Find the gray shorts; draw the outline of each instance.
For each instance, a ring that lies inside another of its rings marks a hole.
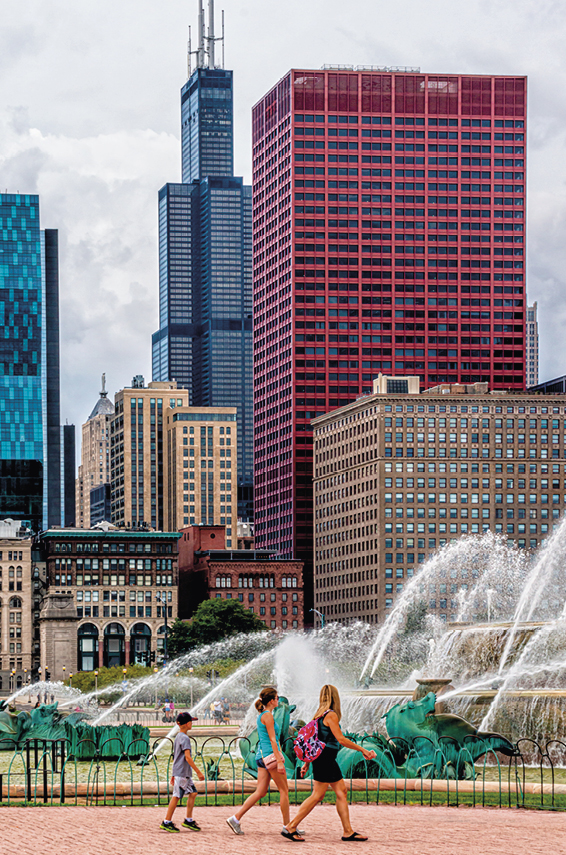
[[[185,795],[197,792],[197,789],[191,777],[181,777],[175,776],[172,796],[181,799]]]

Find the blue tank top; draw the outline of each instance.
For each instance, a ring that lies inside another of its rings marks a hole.
[[[265,714],[265,710],[257,716],[258,746],[256,754],[256,758],[266,757],[273,753],[271,742],[265,725],[260,718]],[[276,739],[278,746],[280,741],[280,728],[277,722],[274,719],[274,726]]]

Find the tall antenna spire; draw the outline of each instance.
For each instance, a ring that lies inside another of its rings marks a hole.
[[[199,36],[197,59],[197,68],[201,68],[205,67],[205,22],[204,15],[203,0],[199,0],[198,28]]]
[[[214,23],[214,0],[208,0],[208,67],[214,70],[215,64],[215,46]]]
[[[101,379],[102,388],[100,394],[101,397],[103,398],[107,397],[107,392],[105,387],[106,385],[106,377],[105,373],[103,373]]]
[[[224,68],[224,10],[222,10],[222,34],[219,38],[215,36],[214,8],[214,0],[208,0],[208,35],[206,31],[204,8],[203,0],[199,0],[198,25],[198,47],[194,51],[192,48],[192,39],[191,28],[189,25],[189,35],[187,47],[187,74],[189,78],[192,72],[191,59],[193,55],[196,57],[196,68],[203,68],[207,67],[213,70],[216,66],[215,45],[217,41],[222,42],[222,54],[221,67]]]

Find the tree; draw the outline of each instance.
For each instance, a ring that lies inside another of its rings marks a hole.
[[[191,634],[191,625],[188,623],[176,618],[172,625],[168,629],[167,643],[168,655],[171,657],[175,657],[183,653],[187,652],[195,646]]]
[[[266,631],[266,626],[252,611],[245,609],[238,599],[225,600],[220,598],[215,598],[201,602],[192,618],[191,627],[192,640],[197,644],[210,643],[240,633]]]
[[[412,603],[410,607],[408,608],[406,622],[404,630],[404,635],[409,635],[414,633],[421,632],[425,629],[426,622],[426,618],[428,611],[428,607],[426,601],[420,600]]]
[[[173,657],[189,651],[199,645],[213,642],[240,633],[266,631],[266,626],[250,611],[244,608],[238,600],[227,600],[215,598],[200,603],[190,623],[176,619],[168,633],[168,651]]]

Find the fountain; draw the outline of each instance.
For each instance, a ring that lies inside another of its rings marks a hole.
[[[20,751],[28,740],[38,740],[42,743],[65,740],[68,746],[68,752],[78,759],[91,759],[97,754],[106,758],[120,757],[125,755],[136,759],[141,755],[147,754],[149,739],[149,729],[136,724],[105,727],[88,725],[84,720],[85,716],[83,712],[62,713],[58,708],[58,703],[41,704],[28,711],[15,712],[10,709],[4,701],[0,706],[0,751]]]
[[[432,691],[436,697],[435,715],[458,714],[481,731],[501,730],[512,741],[524,736],[543,741],[563,734],[566,723],[566,525],[563,521],[533,557],[493,533],[460,538],[441,549],[407,582],[386,619],[378,628],[359,622],[344,626],[330,622],[322,629],[306,633],[240,635],[201,647],[173,660],[157,673],[130,682],[125,693],[117,685],[83,695],[65,688],[59,707],[73,706],[78,699],[94,726],[113,723],[128,702],[167,693],[192,699],[191,711],[200,717],[211,701],[223,696],[250,707],[240,733],[250,735],[256,724],[252,702],[262,684],[276,681],[280,694],[292,700],[294,719],[308,720],[316,707],[320,685],[327,682],[338,685],[343,699],[343,727],[350,732],[387,735],[383,715],[400,702],[423,700]],[[192,670],[220,660],[231,660],[237,668],[215,686],[192,676]],[[444,622],[428,613],[428,599],[446,596],[451,620]],[[101,711],[96,701],[119,690],[119,699]],[[12,695],[10,702],[29,690],[25,687]],[[171,744],[164,738],[158,747]]]

